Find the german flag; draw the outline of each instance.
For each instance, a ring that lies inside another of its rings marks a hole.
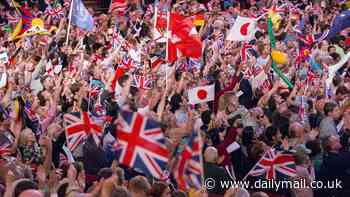
[[[204,19],[204,14],[200,13],[202,14],[198,14],[194,15],[193,25],[194,24],[196,26],[203,26],[205,22]]]

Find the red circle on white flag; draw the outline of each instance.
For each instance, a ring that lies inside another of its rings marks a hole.
[[[202,89],[199,89],[197,92],[197,97],[202,100],[206,99],[208,94],[206,90]]]
[[[250,24],[251,23],[245,23],[241,26],[240,31],[240,33],[244,36],[248,35],[248,28]]]

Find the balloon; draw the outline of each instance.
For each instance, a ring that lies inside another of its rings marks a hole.
[[[276,50],[273,49],[271,54],[272,58],[272,60],[278,64],[286,64],[287,62],[288,57],[287,54],[280,51]]]

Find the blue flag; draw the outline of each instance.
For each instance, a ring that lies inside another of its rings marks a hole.
[[[83,29],[87,30],[88,31],[92,31],[94,26],[94,21],[92,16],[88,11],[81,0],[73,0],[72,16],[71,17],[72,23]]]
[[[335,37],[338,33],[347,28],[350,27],[350,10],[347,10],[342,12],[337,16],[336,16],[330,28],[330,30],[327,37],[329,39]]]

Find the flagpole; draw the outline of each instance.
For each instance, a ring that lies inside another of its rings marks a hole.
[[[155,15],[154,20],[154,31],[156,28],[157,21],[158,13],[158,8],[156,4],[155,7],[155,13],[154,17]]]
[[[169,61],[169,51],[168,53],[169,47],[169,42],[170,34],[169,30],[170,22],[170,12],[168,9],[167,14],[167,22],[166,39],[166,60],[167,62],[165,72],[165,76],[166,88],[167,90],[168,80],[168,75],[167,71],[168,73]]]
[[[203,155],[201,154],[199,154],[200,164],[202,167],[203,172],[201,172],[201,179],[202,185],[205,184],[204,173],[204,164]],[[198,137],[199,141],[199,145],[200,145],[199,149],[200,153],[202,152],[203,144],[202,138],[201,134],[198,129],[193,132],[197,132]]]
[[[66,46],[68,46],[69,40],[69,36],[71,25],[72,10],[73,8],[74,0],[71,0],[71,2],[69,14],[69,19],[67,31],[66,42]]]

